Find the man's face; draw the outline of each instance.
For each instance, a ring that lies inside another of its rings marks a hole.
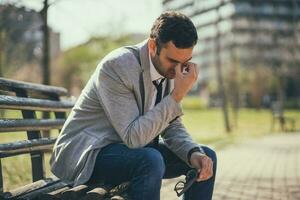
[[[170,41],[163,46],[162,46],[158,56],[157,53],[157,47],[154,39],[149,39],[149,41],[148,45],[152,62],[158,72],[163,76],[169,79],[171,79],[175,78],[175,66],[179,64],[183,67],[185,63],[187,63],[192,57],[192,55],[193,47],[184,49],[178,48],[174,45],[172,41]]]

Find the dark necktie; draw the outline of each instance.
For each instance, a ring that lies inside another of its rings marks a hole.
[[[164,77],[160,82],[159,84],[155,81],[153,81],[153,83],[155,86],[157,90],[157,94],[155,102],[155,106],[156,105],[161,101],[162,97],[163,83],[165,79]],[[155,137],[153,141],[154,146],[158,147],[159,139],[159,135]]]

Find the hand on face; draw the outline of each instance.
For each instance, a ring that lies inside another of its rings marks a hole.
[[[181,64],[176,65],[175,70],[174,89],[172,92],[172,95],[174,99],[178,102],[180,102],[184,96],[188,93],[196,81],[198,76],[197,67],[196,69],[196,64],[191,62],[188,62],[183,65]]]

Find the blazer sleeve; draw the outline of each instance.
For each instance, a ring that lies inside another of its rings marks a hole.
[[[100,102],[111,124],[122,140],[129,148],[136,148],[145,146],[151,141],[169,125],[169,122],[177,116],[181,116],[183,114],[180,106],[170,95],[165,97],[156,107],[150,110],[143,115],[140,116],[139,108],[135,96],[133,89],[122,81],[117,74],[111,73],[106,73],[105,70],[100,70],[96,86],[97,94],[98,98],[100,98]]]
[[[189,165],[190,165],[189,159],[189,151],[193,149],[198,148],[201,153],[205,154],[203,149],[202,149],[200,145],[194,142],[184,126],[180,117],[179,117],[171,123],[170,124],[164,131],[162,135],[162,137],[167,147],[179,157]]]

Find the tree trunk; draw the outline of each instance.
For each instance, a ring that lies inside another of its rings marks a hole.
[[[220,32],[218,26],[217,27],[219,20],[220,22],[219,7],[217,11],[218,15],[218,19],[216,23],[217,34],[216,41],[216,53],[215,51],[216,59],[216,71],[217,75],[218,83],[219,94],[221,98],[222,109],[223,111],[224,123],[226,132],[228,133],[231,131],[229,119],[227,103],[227,99],[225,89],[224,83],[222,75],[221,64],[220,45]]]
[[[43,29],[42,27],[43,35],[43,51],[42,66],[42,70],[43,84],[48,85],[50,85],[50,72],[49,67],[50,63],[49,56],[49,37],[48,18],[48,9],[49,5],[48,4],[48,0],[44,0],[43,4],[44,4],[43,8],[41,12],[42,19],[43,23]],[[43,112],[43,117],[44,119],[48,119],[50,117],[50,113],[48,112]],[[48,131],[44,131],[43,134],[44,137],[50,137],[50,132]]]

